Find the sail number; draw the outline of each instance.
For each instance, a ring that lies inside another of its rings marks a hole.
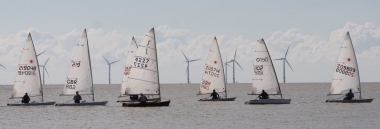
[[[339,73],[353,77],[354,77],[355,71],[356,73],[356,68],[351,67],[343,65],[338,63],[337,65],[336,72]]]
[[[78,79],[67,79],[67,81],[66,88],[69,89],[75,89],[76,88],[77,80]]]
[[[254,66],[254,71],[255,75],[263,75],[263,65],[256,65],[258,66]]]
[[[131,66],[127,67],[125,67],[124,75],[125,73],[125,75],[129,75],[130,74]]]
[[[211,84],[212,83],[206,80],[202,80],[201,87],[202,88],[208,90],[209,90],[209,88]]]
[[[135,59],[134,66],[140,68],[147,68],[148,67],[147,63],[149,62],[149,59],[140,57],[136,57]]]
[[[72,65],[72,67],[80,67],[80,62],[74,62],[73,60]]]
[[[205,69],[205,74],[207,74],[211,76],[219,78],[220,74],[220,69],[218,69],[214,67],[210,66],[206,66]]]
[[[36,66],[19,66],[18,73],[20,75],[31,75],[35,76],[36,75],[35,70],[36,72]]]

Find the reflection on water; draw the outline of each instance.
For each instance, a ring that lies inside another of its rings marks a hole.
[[[307,128],[376,128],[380,127],[380,90],[379,83],[362,83],[363,94],[363,98],[375,98],[372,103],[362,104],[343,104],[325,103],[330,86],[330,83],[299,83],[289,84],[281,84],[281,89],[285,98],[292,99],[291,104],[287,105],[244,105],[244,102],[257,97],[247,95],[251,89],[251,84],[228,84],[228,95],[237,97],[236,101],[228,102],[198,102],[197,100],[205,96],[197,96],[199,84],[165,84],[161,86],[162,97],[166,99],[171,99],[170,107],[147,107],[141,108],[121,107],[121,103],[117,103],[120,90],[120,85],[95,85],[95,101],[109,101],[106,106],[64,107],[49,106],[27,107],[7,107],[5,103],[11,103],[18,100],[12,100],[8,99],[11,95],[13,86],[0,86],[0,116],[3,118],[0,120],[1,128],[112,128],[207,128],[298,128],[302,129]],[[73,98],[71,97],[59,97],[62,91],[63,85],[44,85],[45,101],[53,101],[64,102]],[[92,100],[89,97],[81,96],[88,101]]]

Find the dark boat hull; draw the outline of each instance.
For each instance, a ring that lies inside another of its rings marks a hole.
[[[290,104],[291,100],[292,99],[258,99],[254,100],[246,101],[245,104]]]
[[[6,105],[8,106],[44,106],[49,105],[53,105],[57,102],[53,101],[55,102],[44,102],[30,103],[10,103]]]
[[[122,106],[127,107],[148,107],[163,106],[169,106],[170,102],[170,100],[162,100],[160,101],[147,101],[146,104],[142,104],[139,102],[133,102],[127,103],[123,103]]]
[[[117,100],[117,102],[140,102],[137,100]],[[148,101],[157,101],[160,99],[158,98],[151,98],[153,99],[148,99]]]
[[[346,100],[326,100],[327,103],[371,103],[374,98],[370,98],[372,99],[360,99]]]
[[[201,99],[197,101],[233,101],[237,98],[235,97],[231,97],[229,98],[221,98],[215,99],[211,99],[205,98],[207,99]]]
[[[63,103],[55,104],[55,106],[104,106],[106,105],[108,101],[101,101],[99,102],[92,102],[78,103]]]

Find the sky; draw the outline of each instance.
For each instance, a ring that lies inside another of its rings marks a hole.
[[[6,67],[6,69],[0,67],[1,84],[13,84],[15,79],[22,48],[30,31],[38,54],[39,52],[47,51],[38,57],[39,63],[43,64],[49,57],[50,59],[46,66],[49,76],[45,76],[45,83],[50,84],[65,84],[75,47],[79,42],[83,30],[87,29],[92,64],[94,84],[108,84],[108,66],[103,56],[110,61],[121,60],[111,66],[111,80],[113,84],[121,84],[128,47],[133,35],[139,45],[143,36],[153,27],[155,28],[160,76],[160,83],[187,83],[185,59],[181,52],[185,53],[188,58],[202,60],[190,63],[190,82],[199,84],[202,76],[206,58],[214,36],[217,38],[224,63],[232,59],[237,48],[236,59],[243,69],[235,68],[236,80],[240,83],[251,83],[253,74],[254,51],[257,40],[264,38],[272,59],[283,58],[287,48],[290,44],[289,52],[287,58],[293,70],[286,66],[286,82],[331,82],[333,77],[339,52],[346,32],[350,32],[356,53],[360,71],[361,82],[379,82],[380,64],[380,20],[378,16],[380,1],[326,0],[305,1],[301,0],[277,1],[270,0],[266,1],[245,0],[237,1],[214,0],[170,1],[99,1],[93,0],[69,1],[0,1],[0,64]],[[279,82],[283,82],[283,72],[282,61],[273,60]],[[232,83],[232,67],[228,67],[228,82]]]

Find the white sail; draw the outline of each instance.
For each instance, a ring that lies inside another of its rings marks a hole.
[[[30,32],[29,34],[25,44],[23,48],[22,54],[18,67],[18,73],[17,73],[11,98],[18,98],[23,97],[27,92],[29,96],[42,96],[42,87],[40,77],[40,73],[39,66],[36,54],[35,49],[32,38]]]
[[[157,60],[157,56],[156,45],[154,28],[152,28],[149,32],[145,34],[145,35],[134,56],[134,60],[127,82],[127,86],[128,86],[125,91],[126,94],[130,95],[143,93],[144,94],[158,95],[160,94],[159,83],[159,77]]]
[[[223,64],[219,48],[216,37],[215,36],[208,54],[207,60],[206,60],[204,72],[200,86],[199,93],[197,94],[207,94],[212,93],[214,89],[216,93],[217,92],[225,92],[225,77],[223,68]]]
[[[85,29],[82,35],[79,43],[76,47],[74,55],[71,62],[70,67],[69,73],[67,77],[66,84],[63,89],[63,94],[66,95],[74,95],[78,90],[79,94],[93,94],[93,84],[92,77],[89,51],[87,34],[86,29]]]
[[[263,39],[259,40],[258,41],[255,48],[254,63],[253,79],[252,86],[252,94],[260,94],[264,89],[267,93],[272,94],[281,94],[280,92],[278,80],[272,62],[269,52]]]
[[[125,95],[125,91],[128,86],[127,85],[127,80],[130,74],[130,71],[133,65],[135,59],[134,56],[136,54],[133,54],[137,51],[137,47],[138,48],[135,40],[133,36],[132,39],[132,40],[130,44],[129,49],[127,53],[127,58],[126,63],[124,69],[124,73],[122,82],[121,87],[121,91],[120,95],[121,97],[124,93]]]
[[[330,94],[340,94],[344,91],[351,89],[353,93],[354,92],[358,92],[360,90],[360,86],[359,73],[356,57],[352,42],[348,31],[342,45],[341,49],[336,68],[335,69],[334,76],[330,90]]]

